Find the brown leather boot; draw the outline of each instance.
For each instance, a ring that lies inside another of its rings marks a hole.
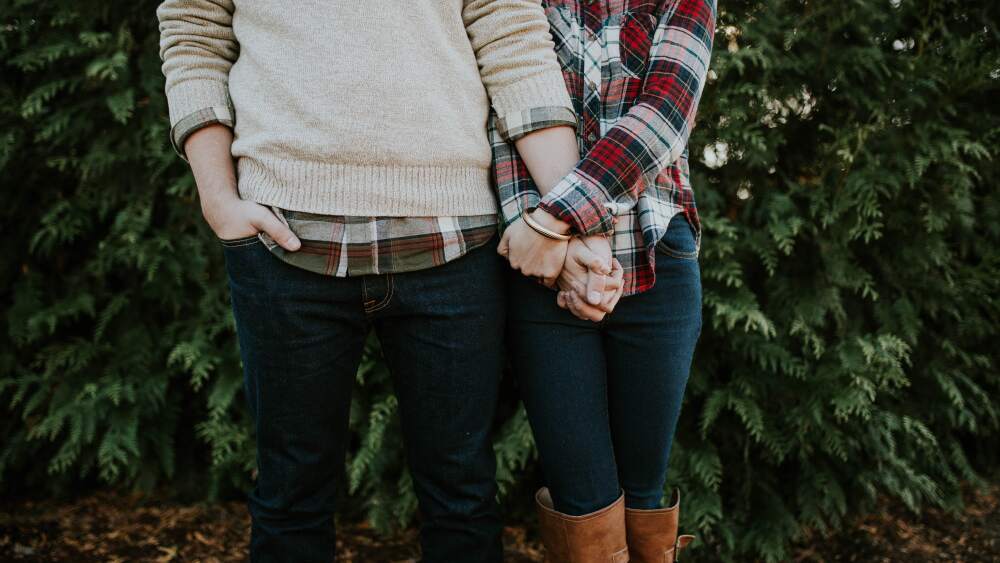
[[[667,508],[647,510],[625,508],[625,516],[628,548],[631,555],[631,563],[673,563],[679,560],[679,553],[696,537],[691,535],[678,535],[679,508],[680,498],[679,491],[675,490],[671,506]]]
[[[539,516],[541,536],[546,549],[546,563],[629,563],[629,555],[626,539],[624,505],[624,494],[610,505],[589,514],[578,516],[572,516],[555,511],[548,489],[543,487],[536,494],[536,503]]]

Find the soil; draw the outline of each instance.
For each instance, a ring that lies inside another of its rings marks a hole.
[[[144,496],[102,492],[69,502],[39,501],[5,502],[0,508],[0,561],[51,562],[213,562],[246,561],[249,520],[243,502],[186,505]],[[919,516],[888,503],[876,514],[869,515],[830,537],[819,537],[795,548],[795,563],[866,562],[943,562],[963,563],[1000,562],[1000,485],[985,490],[968,492],[966,510],[959,514],[948,514],[938,510],[926,510]],[[417,561],[416,532],[411,529],[391,538],[381,537],[365,524],[341,526],[338,532],[338,553],[340,562],[413,562]],[[504,530],[506,562],[521,563],[544,561],[535,530],[513,525]],[[693,561],[699,551],[691,551],[688,560]]]

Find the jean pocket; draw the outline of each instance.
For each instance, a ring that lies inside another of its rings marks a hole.
[[[218,242],[224,247],[231,248],[250,246],[257,243],[261,243],[262,241],[258,233],[253,235],[232,239],[227,239],[217,238]]]
[[[699,252],[698,243],[695,231],[687,220],[681,213],[672,218],[665,233],[656,246],[656,250],[661,253],[674,258],[689,260],[697,260]]]

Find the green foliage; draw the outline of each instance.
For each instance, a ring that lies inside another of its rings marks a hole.
[[[1000,382],[994,341],[1000,321],[1000,199],[997,192],[1000,127],[1000,4],[993,2],[860,0],[852,2],[722,2],[712,69],[691,147],[694,183],[706,230],[702,258],[706,322],[671,465],[670,485],[683,488],[685,525],[701,534],[700,558],[784,560],[791,540],[833,529],[886,494],[913,508],[960,505],[959,486],[997,462]],[[220,251],[203,223],[190,173],[170,149],[153,2],[0,0],[0,170],[3,192],[0,284],[6,329],[0,338],[0,486],[7,493],[68,490],[88,481],[146,489],[159,485],[208,497],[250,485],[254,456]],[[390,380],[374,343],[364,357],[351,419],[355,442],[345,471],[350,502],[384,530],[411,522],[415,509],[411,480],[405,472]],[[508,401],[501,410],[496,445],[501,488],[526,500],[535,450],[523,411]]]

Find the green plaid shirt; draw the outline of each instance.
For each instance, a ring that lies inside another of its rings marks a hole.
[[[293,253],[284,249],[265,233],[258,235],[273,254],[289,264],[322,274],[340,277],[409,272],[433,267],[452,261],[489,242],[498,229],[498,214],[443,217],[362,217],[317,214],[269,207],[299,238],[303,246]],[[533,108],[518,116],[511,116],[506,135],[512,142],[533,131],[559,125],[576,126],[576,117],[569,109],[560,107]],[[172,130],[171,141],[176,151],[184,158],[183,148],[185,139],[197,130],[213,124],[234,126],[231,108],[207,108],[182,119]]]

